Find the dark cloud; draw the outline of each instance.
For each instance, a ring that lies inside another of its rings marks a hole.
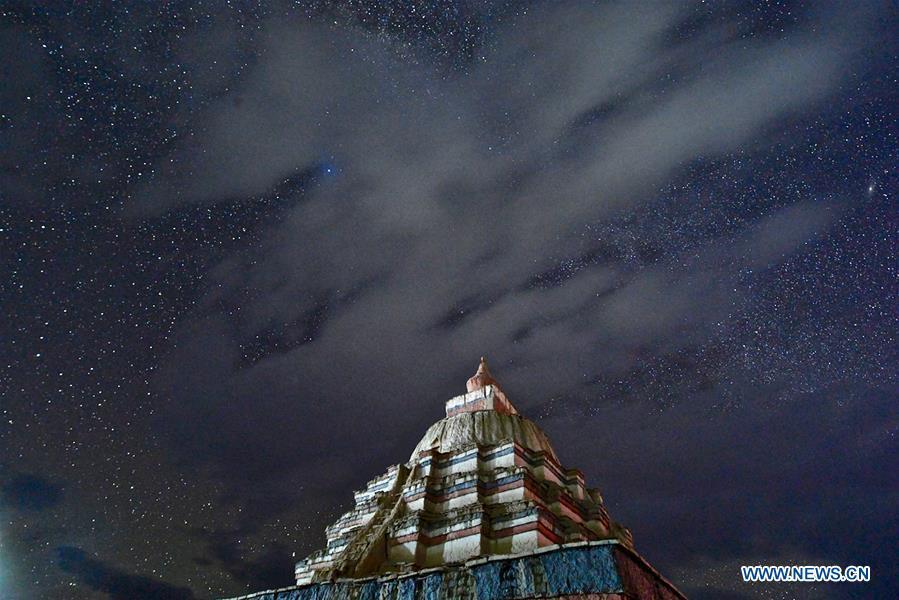
[[[63,498],[63,487],[59,484],[37,475],[31,474],[16,474],[2,484],[2,496],[3,504],[8,507],[33,511],[42,511],[57,506]]]
[[[207,532],[194,532],[198,537],[205,540],[210,557],[236,580],[248,589],[260,590],[284,587],[284,582],[290,580],[294,572],[295,561],[293,552],[283,544],[276,542],[266,547],[264,551],[250,558],[241,546],[241,540],[249,532],[243,531],[224,530],[213,533]]]
[[[93,590],[107,594],[111,600],[131,600],[138,598],[165,600],[188,600],[196,597],[189,589],[174,586],[154,578],[126,572],[92,557],[79,547],[66,547],[57,548],[58,564],[62,570],[75,576],[79,582]]]

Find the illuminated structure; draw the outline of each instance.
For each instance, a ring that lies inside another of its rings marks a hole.
[[[467,381],[467,393],[446,401],[446,417],[429,428],[406,463],[393,466],[355,494],[355,507],[326,529],[327,546],[296,564],[296,586],[244,596],[260,600],[365,599],[442,600],[446,599],[505,600],[536,598],[587,598],[609,600],[632,598],[684,598],[634,551],[630,531],[610,520],[598,490],[586,488],[582,472],[562,467],[546,436],[534,423],[521,416],[493,378],[483,357],[476,374]]]

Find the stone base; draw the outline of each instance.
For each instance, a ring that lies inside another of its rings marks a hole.
[[[580,600],[681,600],[686,598],[636,553],[615,540],[606,540],[548,547],[526,555],[489,557],[470,560],[464,563],[397,576],[378,578],[343,580],[271,590],[239,597],[245,600],[526,600],[534,599]]]

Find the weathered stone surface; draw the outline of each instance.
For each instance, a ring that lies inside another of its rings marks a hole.
[[[474,445],[481,446],[494,446],[506,441],[515,441],[521,446],[532,451],[542,451],[558,460],[547,436],[531,421],[518,415],[506,414],[491,410],[483,410],[474,412],[465,412],[440,420],[427,430],[410,457],[411,461],[417,460],[421,452],[433,449],[442,453],[448,453]]]

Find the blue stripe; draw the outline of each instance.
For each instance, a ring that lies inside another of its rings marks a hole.
[[[623,567],[641,568],[641,563],[617,549],[617,544],[561,549],[534,555],[497,560],[470,566],[448,566],[436,572],[383,581],[374,579],[313,584],[275,592],[260,593],[251,597],[255,600],[373,600],[380,598],[395,600],[450,600],[462,597],[480,600],[523,600],[536,597],[552,597],[575,594],[621,594],[626,591],[620,574]],[[639,571],[640,583],[665,592],[665,597],[684,598],[652,572],[643,569]]]

